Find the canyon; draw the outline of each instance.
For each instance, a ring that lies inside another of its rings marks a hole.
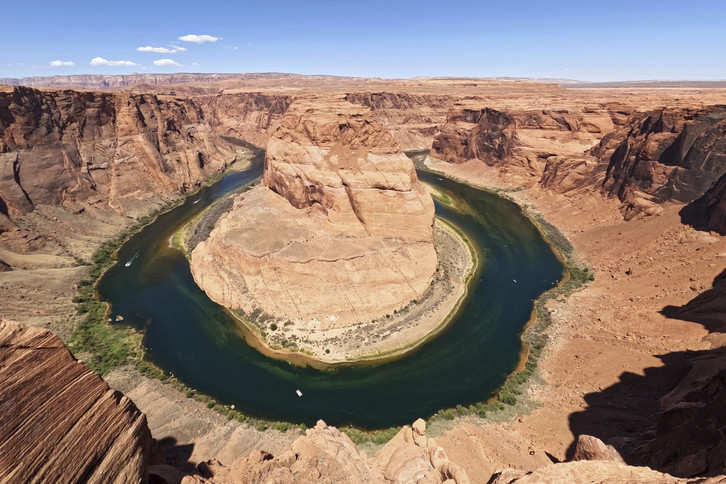
[[[225,137],[247,138],[285,150],[309,145],[276,138],[279,129],[297,137],[305,99],[342,99],[371,111],[370,123],[390,130],[388,135],[403,149],[429,151],[427,167],[474,185],[496,188],[558,228],[595,273],[595,281],[567,298],[549,302],[552,322],[538,369],[541,380],[525,387],[526,396],[542,405],[502,422],[462,416],[446,428],[407,427],[373,458],[359,452],[343,434],[321,423],[305,436],[260,437],[256,430],[212,416],[159,382],[112,372],[107,378],[133,399],[147,416],[152,437],[185,436],[177,447],[196,443],[191,462],[175,462],[173,448],[167,448],[167,460],[185,470],[187,482],[232,482],[246,475],[259,482],[278,474],[288,479],[347,477],[348,482],[406,482],[405,472],[429,472],[429,482],[489,482],[542,482],[604,482],[620,479],[648,482],[723,482],[723,336],[724,180],[724,90],[699,87],[572,89],[535,82],[456,79],[369,80],[262,76],[258,78],[125,86],[125,90],[95,91],[9,87],[0,89],[0,268],[0,313],[5,318],[48,328],[66,339],[76,321],[71,300],[87,269],[76,260],[87,260],[102,241],[118,234],[135,218],[196,187],[239,157],[242,149]],[[138,413],[121,396],[112,396],[127,411],[126,434],[143,442],[120,450],[138,455],[133,473],[146,466],[149,436]],[[574,459],[581,435],[592,435],[611,445],[628,465],[607,460],[551,463]],[[270,174],[265,184],[280,191],[265,195],[264,204],[296,203],[308,210],[321,203],[298,186],[294,191]],[[190,432],[176,421],[184,404],[190,420],[204,421],[205,431]],[[38,347],[61,351],[60,342],[45,333],[36,337]],[[214,434],[239,436],[223,449],[212,444]],[[44,420],[16,412],[20,423]],[[251,456],[246,442],[260,442],[261,447]],[[335,467],[332,456],[341,455],[347,467]],[[99,379],[91,385],[103,394],[105,384]],[[315,215],[329,224],[330,210]],[[26,443],[28,434],[6,431]],[[216,456],[231,467],[209,461]],[[328,458],[329,468],[314,467]],[[2,371],[10,367],[3,352]]]

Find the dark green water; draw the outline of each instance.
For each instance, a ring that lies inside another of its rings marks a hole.
[[[128,241],[119,252],[120,263],[108,271],[98,286],[102,298],[112,303],[113,315],[122,314],[126,323],[144,329],[148,358],[188,385],[252,416],[312,424],[320,418],[333,425],[351,424],[370,429],[410,423],[417,418],[429,416],[441,408],[487,400],[517,364],[521,347],[519,335],[530,315],[534,299],[560,279],[563,268],[549,246],[516,204],[496,196],[423,171],[418,176],[455,200],[456,209],[436,203],[436,213],[460,227],[477,246],[485,262],[457,319],[444,332],[406,357],[384,364],[344,367],[328,371],[301,368],[263,356],[243,341],[232,319],[194,284],[185,256],[168,246],[169,237],[184,223],[216,199],[258,177],[262,171],[261,157],[250,170],[244,173],[232,173],[157,220]],[[303,398],[296,396],[295,389],[303,391]]]

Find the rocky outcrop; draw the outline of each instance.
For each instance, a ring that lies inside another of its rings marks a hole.
[[[606,136],[592,152],[601,164],[607,164],[606,175],[602,189],[611,196],[616,196],[628,205],[629,210],[637,212],[653,204],[668,201],[689,202],[702,195],[726,170],[726,106],[712,106],[702,109],[663,108],[642,114],[634,114],[625,126]]]
[[[598,438],[588,435],[579,435],[577,441],[575,451],[573,458],[574,461],[587,460],[603,460],[624,463],[623,459],[617,450],[613,447],[604,443]]]
[[[589,108],[576,112],[565,109],[528,110],[516,109],[505,110],[482,106],[481,102],[473,100],[459,103],[452,108],[444,125],[440,127],[434,137],[431,153],[432,157],[451,163],[461,163],[477,160],[504,173],[532,177],[530,184],[545,174],[546,184],[557,186],[567,177],[572,178],[570,165],[574,160],[584,162],[583,152],[599,141],[603,134],[611,130],[617,120],[604,106],[600,109]],[[567,163],[569,167],[561,169],[552,168]]]
[[[136,215],[149,210],[144,201],[153,196],[167,198],[198,186],[210,175],[221,170],[236,157],[234,151],[213,133],[198,105],[192,101],[138,94],[40,90],[19,87],[0,91],[0,206],[11,218],[15,215],[32,211],[37,205],[68,205],[78,209],[88,204],[95,204],[118,213]]]
[[[257,450],[227,466],[216,460],[207,461],[199,465],[199,475],[185,477],[182,483],[237,484],[253,482],[273,482],[281,484],[306,483],[310,482],[358,484],[387,483],[469,484],[470,480],[463,468],[448,459],[444,450],[431,438],[425,436],[426,424],[421,418],[411,426],[406,426],[371,459],[359,451],[349,437],[334,427],[328,426],[321,420],[303,436],[294,441],[290,449],[277,457],[262,450]]]
[[[699,229],[717,232],[722,235],[726,235],[726,174],[724,174],[699,198],[681,210],[682,221]]]
[[[431,155],[449,163],[458,163],[474,159],[482,161],[489,165],[495,164],[511,158],[517,155],[519,146],[515,131],[515,123],[514,118],[506,113],[489,108],[477,109],[463,107],[452,111],[447,118],[447,122],[437,132],[433,141]]]
[[[372,110],[382,123],[386,127],[403,150],[418,150],[430,148],[437,127],[445,123],[449,110],[459,98],[458,96],[440,95],[412,94],[403,92],[350,92],[344,98],[351,103],[364,105]]]
[[[293,98],[289,95],[265,93],[244,92],[195,97],[195,101],[199,103],[205,118],[217,134],[243,139],[258,146],[266,146],[267,142],[279,123],[282,116],[288,108]]]
[[[673,390],[662,398],[654,438],[640,450],[644,464],[681,477],[710,476],[726,473],[726,348],[722,347],[695,357],[691,362],[692,368]]]
[[[434,484],[469,484],[470,480],[464,469],[456,463],[451,462],[443,448],[439,446],[433,438],[429,438],[425,435],[426,425],[424,420],[419,419],[410,427],[405,425],[395,437],[376,453],[375,460],[381,471],[385,482],[398,483],[418,482]]]
[[[305,435],[295,440],[289,450],[277,456],[262,450],[252,451],[249,456],[237,460],[227,467],[215,460],[199,464],[199,470],[204,482],[219,484],[240,484],[254,482],[274,482],[280,484],[286,484],[310,482],[333,483],[364,484],[380,482],[380,478],[369,459],[359,451],[349,437],[334,427],[329,427],[323,421],[319,421],[315,427],[307,430]],[[186,477],[182,482],[199,482],[198,477]]]
[[[0,482],[69,482],[112,483],[143,482],[147,479],[146,468],[150,458],[152,441],[145,417],[128,398],[109,388],[104,381],[71,355],[58,337],[48,331],[0,320],[0,406],[2,413],[0,424]]]
[[[436,256],[432,241],[434,214],[433,201],[418,180],[412,163],[400,150],[391,136],[368,109],[341,101],[319,100],[292,103],[268,145],[265,164],[264,185],[240,196],[229,213],[222,217],[208,239],[198,245],[191,255],[191,268],[196,281],[216,302],[250,314],[263,312],[280,320],[318,329],[339,328],[372,320],[390,314],[426,292],[436,268]]]

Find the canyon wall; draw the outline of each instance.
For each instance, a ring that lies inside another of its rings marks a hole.
[[[217,134],[243,139],[257,146],[264,147],[285,112],[294,98],[290,95],[253,92],[244,92],[195,97],[195,101],[199,103],[205,118]]]
[[[483,106],[481,101],[469,100],[455,105],[449,112],[445,123],[437,129],[432,143],[431,156],[452,163],[462,163],[476,160],[503,173],[510,173],[524,178],[531,177],[525,184],[531,184],[542,176],[547,163],[553,163],[566,159],[581,159],[585,150],[591,147],[620,120],[605,109],[582,108],[578,111],[565,109],[537,110],[495,108]]]
[[[427,149],[431,146],[433,136],[438,126],[444,124],[450,107],[461,97],[455,95],[411,94],[403,92],[385,92],[351,92],[346,94],[345,99],[353,104],[360,104],[369,108],[374,112],[381,122],[390,132],[403,151]]]
[[[19,87],[0,89],[0,206],[3,214],[11,216],[31,212],[37,205],[66,205],[91,204],[100,205],[117,213],[136,215],[148,211],[143,202],[152,196],[168,198],[198,186],[213,173],[218,172],[235,159],[235,152],[215,134],[204,118],[201,108],[194,101],[140,94],[42,90]]]
[[[605,193],[617,197],[626,204],[637,205],[640,199],[658,203],[666,201],[689,202],[702,195],[726,170],[726,106],[713,106],[703,109],[682,109],[664,108],[641,114],[634,114],[625,126],[606,136],[592,152],[600,163],[608,165],[603,187]]]
[[[152,451],[152,439],[144,416],[127,397],[109,388],[103,380],[70,354],[60,339],[48,331],[0,319],[0,379],[3,383],[0,393],[0,406],[3,410],[0,425],[0,482],[69,482],[112,483],[145,482]]]

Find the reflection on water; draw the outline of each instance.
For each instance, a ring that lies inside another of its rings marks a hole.
[[[245,343],[234,321],[194,284],[185,256],[168,246],[169,237],[183,224],[219,198],[259,177],[262,172],[262,153],[247,172],[231,173],[209,188],[205,188],[131,238],[120,250],[119,261],[129,261],[111,268],[99,284],[99,293],[113,305],[113,315],[123,315],[124,322],[145,330],[146,357],[188,385],[250,415],[312,424],[320,418],[333,425],[353,424],[370,429],[413,422],[416,418],[429,416],[441,408],[486,400],[517,364],[521,343],[518,336],[531,314],[532,301],[559,279],[563,267],[536,229],[515,204],[498,196],[422,171],[418,176],[453,200],[455,209],[436,203],[436,214],[454,223],[470,237],[484,258],[484,266],[456,320],[439,336],[402,359],[386,363],[338,368],[327,372],[303,368],[263,356]]]

